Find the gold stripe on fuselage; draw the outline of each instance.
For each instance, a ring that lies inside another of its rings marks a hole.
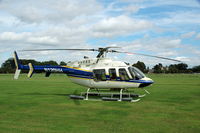
[[[61,66],[63,67],[70,68],[83,71],[92,72],[92,71],[84,69],[77,67],[65,66]]]
[[[70,76],[67,77],[71,78],[82,79],[86,80],[90,80],[92,79],[78,77]]]

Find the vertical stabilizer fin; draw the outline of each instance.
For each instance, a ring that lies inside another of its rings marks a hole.
[[[14,79],[18,79],[19,76],[21,71],[19,61],[19,57],[18,59],[17,53],[18,52],[14,51],[14,60],[16,68],[15,75],[14,74]]]
[[[16,69],[20,69],[19,60],[18,56],[16,51],[14,51],[14,60],[16,68]]]
[[[27,76],[29,77],[27,78],[31,78],[33,74],[34,70],[34,68],[32,64],[33,63],[30,63],[28,64],[29,68],[29,72]]]

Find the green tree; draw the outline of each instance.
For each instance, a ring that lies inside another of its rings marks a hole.
[[[196,66],[195,65],[192,69],[192,71],[196,73],[200,73],[200,65]]]
[[[60,67],[61,66],[67,65],[68,64],[63,61],[61,61],[60,63]]]
[[[184,63],[182,63],[178,64],[170,65],[168,71],[170,73],[185,73],[190,71],[187,69],[188,65]]]
[[[41,62],[41,65],[57,65],[59,64],[55,61],[49,60],[51,61],[47,61]]]
[[[176,65],[170,65],[168,69],[168,72],[171,73],[178,73],[178,69],[177,69]]]
[[[1,73],[13,73],[15,70],[15,66],[14,59],[12,58],[10,58],[4,62],[1,66]]]
[[[30,63],[32,63],[34,65],[41,65],[41,62],[36,61],[32,59],[20,59],[20,63],[24,65],[26,65]]]
[[[176,67],[178,69],[179,73],[183,73],[188,71],[187,70],[188,65],[184,63],[179,63],[181,64],[177,64]]]
[[[0,73],[14,73],[15,71],[15,67],[16,69],[15,65],[14,60],[13,58],[10,58],[4,62],[1,66],[0,71]],[[24,60],[20,60],[20,63],[24,65],[28,65],[28,63],[32,63],[34,65],[57,65],[59,64],[55,61],[47,61],[41,62],[33,60],[29,60],[23,59]],[[25,70],[21,71],[24,72],[28,72]]]
[[[142,62],[138,61],[138,62],[132,65],[132,66],[136,67],[141,70],[141,71],[146,73],[147,72],[146,65],[145,66],[144,62]]]
[[[153,67],[154,73],[162,73],[163,71],[163,66],[160,62],[159,64],[157,64]]]

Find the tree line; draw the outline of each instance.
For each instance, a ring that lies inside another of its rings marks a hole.
[[[48,61],[44,61],[42,62],[30,59],[31,60],[24,59],[20,59],[20,63],[24,65],[28,65],[26,64],[31,63],[34,65],[65,65],[67,64],[63,61],[62,61],[58,64],[57,62],[52,60]],[[10,58],[4,62],[1,66],[0,69],[0,73],[14,73],[16,68],[15,63],[13,58]],[[26,71],[21,71],[24,72]]]
[[[145,73],[200,73],[200,65],[192,67],[193,68],[188,68],[188,65],[184,63],[174,64],[172,64],[168,66],[164,66],[160,63],[156,64],[152,69],[148,69],[150,68],[145,66],[147,65],[144,64],[144,62],[137,61],[139,62],[136,63],[132,65],[138,68]]]
[[[174,64],[172,64],[168,66],[163,66],[161,63],[157,64],[151,69],[148,67],[146,67],[145,63],[140,61],[138,61],[138,62],[132,65],[133,66],[138,68],[145,73],[200,73],[200,65],[192,67],[193,68],[188,68],[188,65],[184,63]],[[15,71],[15,65],[14,60],[13,58],[9,58],[1,65],[0,69],[0,73],[14,73]],[[32,63],[34,65],[65,65],[67,64],[63,61],[62,61],[58,64],[57,62],[52,60],[48,61],[44,61],[42,62],[34,60],[20,59],[21,64],[26,65],[29,63]],[[26,71],[21,71],[24,72]]]

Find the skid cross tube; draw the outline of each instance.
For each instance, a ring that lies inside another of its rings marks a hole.
[[[123,101],[122,100],[123,89],[120,89],[120,97],[119,101]]]
[[[88,88],[86,93],[86,97],[85,100],[88,100],[88,94],[90,90],[90,88]]]

